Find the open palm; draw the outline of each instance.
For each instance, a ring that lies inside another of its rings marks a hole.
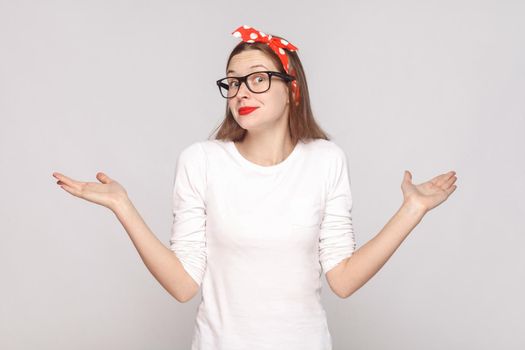
[[[416,185],[412,183],[412,176],[409,171],[405,171],[403,181],[401,186],[405,202],[411,202],[427,211],[431,210],[443,202],[454,192],[457,187],[458,186],[454,184],[457,179],[455,170],[437,176],[426,182]]]
[[[53,176],[58,179],[57,184],[61,186],[66,191],[75,196],[106,207],[113,210],[116,203],[120,200],[127,197],[127,191],[118,182],[110,178],[106,174],[99,172],[95,177],[102,183],[76,181],[58,172],[54,172]]]

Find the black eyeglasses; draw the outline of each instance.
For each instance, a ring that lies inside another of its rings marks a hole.
[[[236,77],[232,76],[220,79],[216,81],[222,97],[229,99],[235,97],[237,94],[241,84],[244,82],[249,90],[254,93],[263,93],[269,90],[271,86],[271,80],[272,76],[276,76],[288,82],[295,80],[296,78],[285,73],[270,71],[257,71],[259,72],[254,72],[242,77]]]

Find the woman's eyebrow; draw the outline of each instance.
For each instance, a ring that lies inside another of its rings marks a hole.
[[[266,69],[268,69],[267,67],[261,64],[256,64],[258,65],[254,65],[249,68],[251,68],[262,67]],[[227,74],[234,73],[235,73],[235,71],[230,69],[230,70],[227,71]]]

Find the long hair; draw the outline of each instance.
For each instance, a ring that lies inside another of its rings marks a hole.
[[[299,139],[308,142],[308,139],[323,139],[330,140],[331,136],[321,129],[314,118],[311,107],[306,78],[301,62],[296,52],[285,50],[288,56],[289,66],[289,72],[295,72],[300,98],[298,105],[294,101],[291,88],[288,89],[289,93],[289,110],[288,121],[291,139],[294,146]],[[247,131],[240,126],[235,120],[226,102],[226,108],[225,117],[219,126],[213,130],[209,137],[212,137],[216,131],[215,139],[229,141],[243,141]],[[281,61],[274,51],[265,43],[258,42],[249,43],[242,41],[232,50],[227,61],[226,68],[234,56],[244,51],[253,50],[257,50],[261,51],[269,58],[273,61],[279,72],[286,73]]]

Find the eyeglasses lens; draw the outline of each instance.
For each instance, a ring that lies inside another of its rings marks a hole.
[[[254,73],[249,75],[246,80],[249,90],[256,93],[260,93],[264,92],[269,89],[270,83],[270,77],[268,73],[261,72],[259,73]],[[240,87],[240,83],[239,79],[233,77],[229,77],[221,80],[220,84],[219,84],[222,96],[226,98],[230,98],[234,97],[237,93]]]

